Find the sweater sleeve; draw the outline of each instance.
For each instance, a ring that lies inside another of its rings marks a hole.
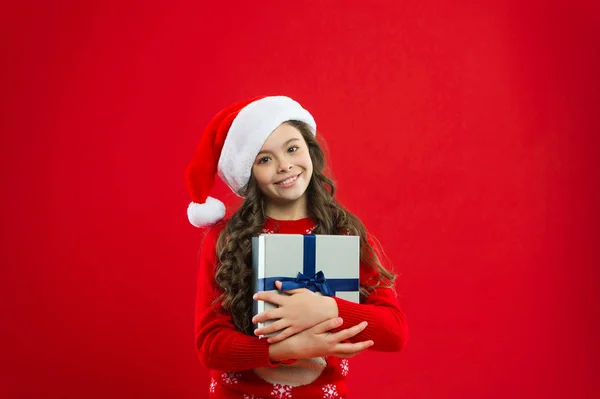
[[[368,321],[368,326],[362,332],[351,338],[348,342],[359,342],[373,339],[374,344],[370,349],[380,351],[400,351],[405,347],[408,337],[408,328],[405,316],[398,303],[394,290],[390,288],[376,288],[366,297],[361,297],[361,303],[356,303],[335,297],[337,303],[339,316],[344,320],[343,325],[337,330],[348,328],[358,324],[363,321]],[[369,282],[377,281],[379,273],[368,265],[361,262],[360,269],[360,276],[361,286],[367,286]],[[373,241],[369,237],[369,242],[374,245]]]
[[[215,270],[217,262],[216,245],[219,234],[224,226],[218,225],[209,230],[203,242],[200,255],[195,312],[195,341],[199,358],[206,367],[213,370],[233,371],[250,369],[268,366],[277,366],[269,360],[269,344],[263,339],[245,334],[237,330],[234,325],[231,317],[215,300],[220,296],[220,290],[215,281]]]

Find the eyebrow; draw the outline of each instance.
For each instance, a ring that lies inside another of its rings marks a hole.
[[[297,138],[291,138],[284,143],[282,144],[282,148],[284,148],[288,145],[293,141],[298,141],[301,139]],[[272,154],[272,152],[268,150],[262,150],[264,151],[260,151],[257,155],[257,157],[262,154]]]

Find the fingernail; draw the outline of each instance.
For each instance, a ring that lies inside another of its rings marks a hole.
[[[257,294],[254,294],[253,297],[253,299],[256,299],[257,298]]]
[[[337,323],[341,324],[343,323],[343,319],[340,317],[338,317],[336,321]]]

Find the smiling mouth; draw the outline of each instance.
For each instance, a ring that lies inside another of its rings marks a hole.
[[[291,177],[279,182],[274,183],[279,186],[284,186],[289,185],[295,182],[301,174],[301,173],[297,175],[292,177]]]

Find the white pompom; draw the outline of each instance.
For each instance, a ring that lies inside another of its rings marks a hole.
[[[191,224],[197,227],[204,227],[213,225],[222,220],[225,215],[225,207],[222,202],[212,197],[207,197],[206,203],[202,204],[191,202],[187,209],[188,218]]]

